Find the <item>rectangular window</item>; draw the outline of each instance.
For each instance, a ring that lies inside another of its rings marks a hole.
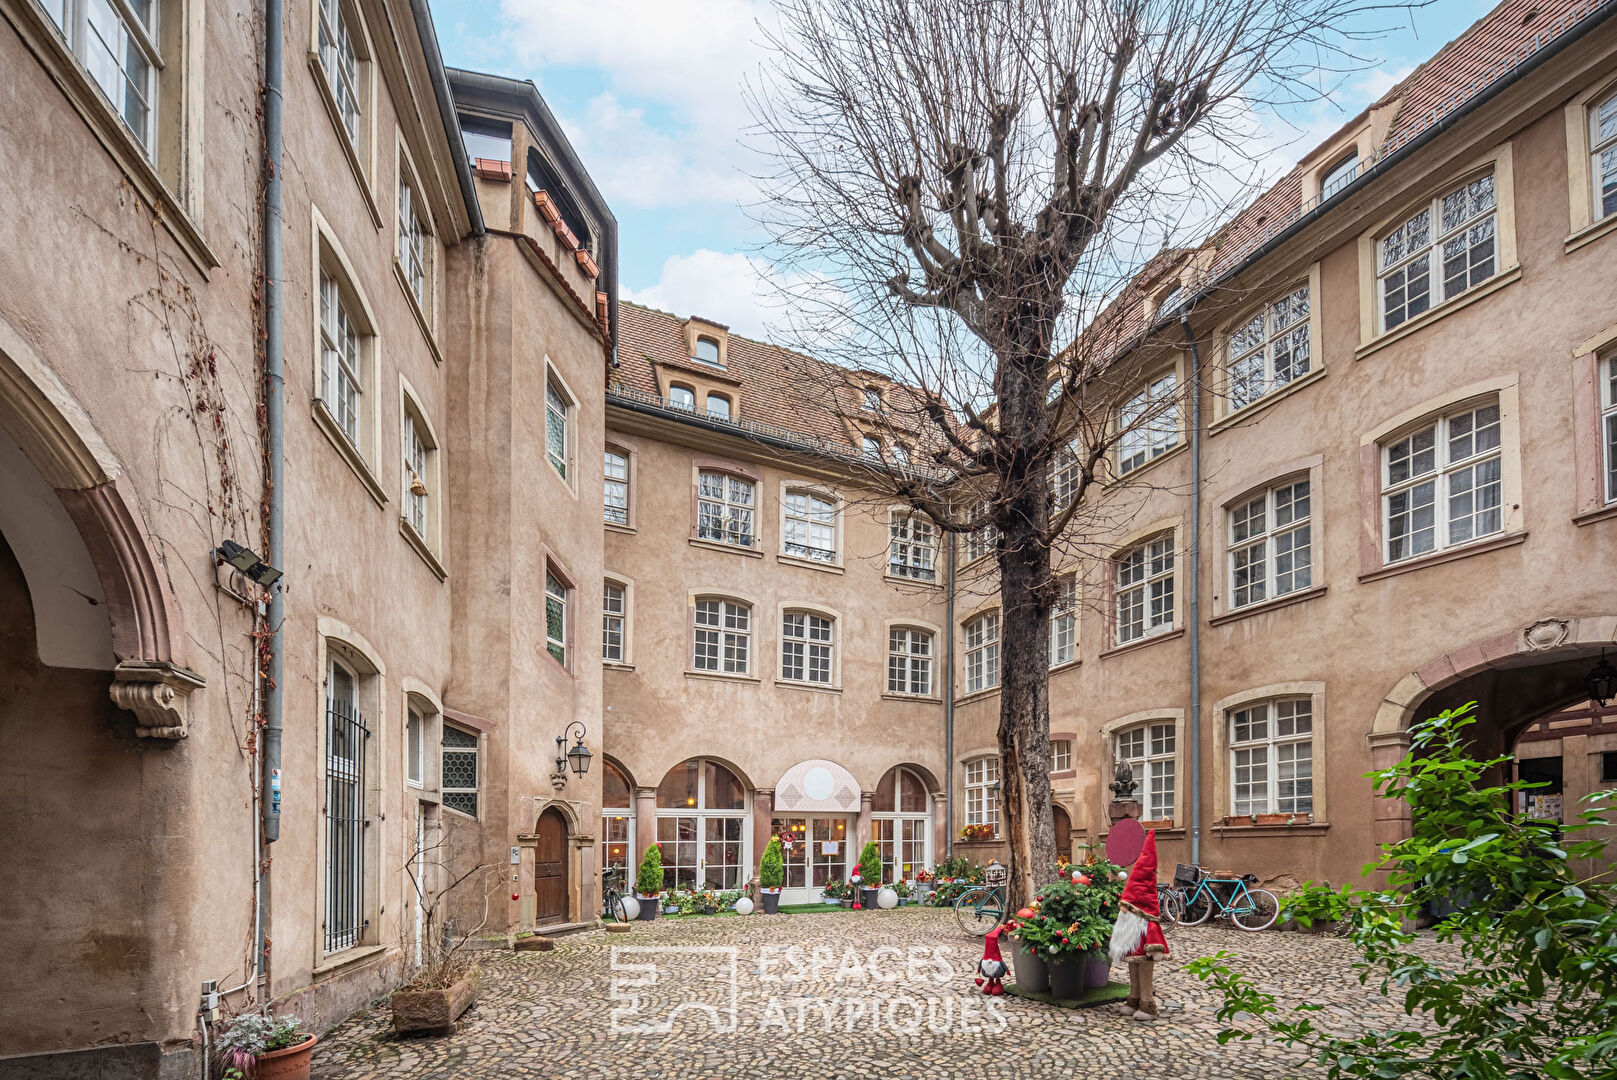
[[[623,586],[607,580],[603,590],[603,661],[622,664],[625,656],[626,615],[626,593]]]
[[[1082,479],[1077,442],[1073,441],[1059,448],[1053,456],[1050,485],[1054,508],[1058,512],[1067,508],[1076,497]]]
[[[406,779],[408,784],[419,787],[423,784],[424,768],[424,729],[425,723],[422,713],[414,706],[410,704],[407,708],[406,733]]]
[[[915,513],[895,511],[890,516],[889,572],[891,576],[931,582],[935,580],[935,552],[934,529],[930,519]]]
[[[995,757],[984,757],[965,764],[966,810],[966,825],[990,825],[997,835],[999,822],[999,759]]]
[[[1137,469],[1177,446],[1179,431],[1178,410],[1175,403],[1177,383],[1176,373],[1171,371],[1151,381],[1120,409],[1118,424],[1118,471],[1120,475]]]
[[[743,604],[719,600],[700,600],[695,604],[693,665],[696,670],[746,675],[750,668],[750,608]]]
[[[1135,547],[1116,559],[1116,618],[1118,643],[1123,644],[1168,632],[1174,628],[1175,589],[1173,535],[1169,533]]]
[[[965,648],[966,692],[971,693],[996,687],[999,683],[999,613],[989,611],[965,623]]]
[[[1064,772],[1072,770],[1072,740],[1057,740],[1052,743],[1052,772]]]
[[[606,523],[627,526],[629,522],[629,458],[627,454],[609,448],[604,451],[604,519]]]
[[[337,281],[328,274],[322,273],[320,279],[320,307],[322,350],[322,400],[350,443],[359,449],[361,437],[361,398],[362,392],[360,338],[353,318],[341,295]]]
[[[1382,239],[1379,248],[1378,290],[1382,332],[1390,330],[1493,276],[1497,270],[1496,199],[1494,174],[1490,171],[1429,202]]]
[[[369,734],[358,704],[358,676],[335,658],[328,663],[325,781],[326,857],[324,952],[334,953],[362,943],[365,931],[366,845],[366,750]]]
[[[1313,809],[1312,790],[1312,700],[1304,698],[1266,702],[1229,712],[1231,759],[1232,813],[1238,815],[1269,813],[1311,814]]]
[[[722,472],[701,471],[699,475],[697,537],[701,539],[747,547],[753,546],[754,537],[755,485],[749,480]]]
[[[1602,419],[1605,474],[1605,493],[1607,502],[1617,502],[1617,353],[1605,359],[1603,366],[1603,415]]]
[[[1617,93],[1612,93],[1590,111],[1590,144],[1592,148],[1594,215],[1597,221],[1617,213]]]
[[[568,664],[567,651],[567,609],[569,590],[551,571],[546,572],[545,594],[546,647],[551,656],[564,667]]]
[[[476,733],[445,723],[442,730],[441,773],[442,800],[444,806],[476,818],[478,814],[478,773],[479,739]]]
[[[427,473],[427,444],[417,418],[407,410],[403,422],[405,486],[405,518],[420,538],[427,540],[429,490],[426,485]]]
[[[401,160],[398,199],[398,259],[405,281],[423,313],[430,315],[428,264],[430,236],[423,223],[412,186],[405,177],[404,165]]]
[[[1135,793],[1148,820],[1172,820],[1175,814],[1176,758],[1176,726],[1173,722],[1147,724],[1132,728],[1118,734],[1115,747],[1116,761],[1129,763],[1139,787]]]
[[[814,614],[799,612],[786,612],[783,617],[781,657],[781,679],[829,686],[832,681],[833,655],[833,629],[831,620]]]
[[[931,692],[933,645],[933,635],[926,631],[910,628],[891,628],[889,634],[888,677],[888,693],[929,696]]]
[[[552,466],[563,478],[567,478],[569,438],[568,426],[569,418],[569,406],[566,399],[554,384],[546,383],[546,445],[547,457]]]
[[[784,554],[829,563],[835,562],[837,556],[836,543],[837,508],[835,503],[809,492],[788,492],[785,497],[784,516]]]
[[[985,524],[981,527],[965,534],[963,542],[963,562],[968,564],[997,552],[999,534],[997,528],[991,524]],[[991,508],[989,503],[985,502],[975,507],[972,512],[972,517],[980,520],[987,517]]]
[[[1390,563],[1455,546],[1503,530],[1499,404],[1492,401],[1442,417],[1381,448],[1386,562]]]
[[[340,0],[320,0],[319,9],[318,50],[320,62],[350,141],[357,146],[359,139],[359,123],[358,62],[348,19]]]
[[[1231,608],[1240,608],[1311,586],[1311,501],[1309,480],[1298,480],[1272,488],[1229,510],[1229,551]]]
[[[1048,662],[1051,668],[1073,661],[1075,655],[1076,629],[1076,578],[1070,575],[1057,580],[1056,595],[1051,611],[1049,621]]]
[[[1311,364],[1309,326],[1310,302],[1309,289],[1306,283],[1279,300],[1266,306],[1231,333],[1228,354],[1228,401],[1232,411],[1243,407],[1309,372]]]
[[[155,0],[46,0],[44,8],[94,82],[149,157],[155,157],[157,140],[153,119],[157,104],[158,72],[163,65],[157,46],[159,38],[157,20],[160,4]]]

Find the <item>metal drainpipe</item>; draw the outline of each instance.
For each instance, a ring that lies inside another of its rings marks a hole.
[[[953,686],[955,649],[954,628],[955,592],[955,547],[953,533],[942,533],[947,542],[946,565],[946,676],[943,681],[944,703],[946,773],[945,794],[946,809],[945,858],[952,857],[953,833],[954,749],[954,690]]]
[[[1202,509],[1202,404],[1199,350],[1189,320],[1189,311],[1181,312],[1180,323],[1191,353],[1192,365],[1191,449],[1192,493],[1189,550],[1189,577],[1188,628],[1189,640],[1191,792],[1190,819],[1190,859],[1192,865],[1199,865],[1202,815],[1201,792],[1201,737],[1200,576],[1199,558]]]

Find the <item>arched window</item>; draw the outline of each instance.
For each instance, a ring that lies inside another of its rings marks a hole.
[[[695,359],[714,365],[720,365],[720,351],[718,342],[712,338],[700,335],[696,340]]]
[[[837,559],[838,506],[834,500],[811,490],[787,490],[783,502],[784,522],[782,542],[784,554],[833,564]]]
[[[965,824],[970,825],[989,825],[998,835],[1000,786],[1000,759],[996,754],[977,758],[965,763]]]
[[[744,676],[750,674],[751,634],[751,607],[745,603],[719,598],[697,598],[693,608],[692,649],[692,670]]]
[[[1320,185],[1320,197],[1322,201],[1327,199],[1345,187],[1356,178],[1358,171],[1357,149],[1343,158],[1325,172],[1322,177]]]
[[[910,878],[929,865],[931,828],[930,800],[924,783],[915,771],[901,766],[889,770],[879,782],[873,801],[873,831],[882,857],[884,882]]]
[[[1313,812],[1313,703],[1310,697],[1280,699],[1246,706],[1228,712],[1230,751],[1232,814],[1284,813],[1306,816]]]
[[[1593,189],[1595,220],[1601,220],[1617,213],[1617,93],[1611,93],[1589,112],[1593,170]]]
[[[732,414],[731,399],[723,394],[709,393],[705,396],[708,416],[720,419],[730,419]]]
[[[603,867],[620,875],[620,889],[630,884],[630,867],[634,858],[635,821],[632,806],[632,790],[626,775],[611,760],[604,760],[602,778],[602,835],[604,846]]]
[[[967,693],[973,693],[999,686],[999,612],[989,611],[971,619],[964,624],[965,652],[965,680]]]
[[[694,757],[669,770],[657,788],[658,841],[662,852],[665,888],[694,888],[727,889],[739,888],[750,863],[745,848],[745,824],[748,819],[746,788],[733,772],[716,761]]]
[[[781,651],[781,680],[829,686],[835,683],[835,621],[827,616],[807,611],[788,611],[783,613]]]

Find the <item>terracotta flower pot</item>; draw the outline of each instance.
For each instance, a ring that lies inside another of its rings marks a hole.
[[[310,1075],[312,1049],[318,1040],[314,1034],[308,1034],[305,1042],[293,1046],[259,1055],[255,1058],[252,1073],[254,1080],[306,1080]]]
[[[1284,825],[1289,823],[1292,815],[1287,813],[1269,813],[1256,815],[1256,825]]]

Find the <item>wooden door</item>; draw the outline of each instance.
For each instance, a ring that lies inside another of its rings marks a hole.
[[[1071,859],[1072,855],[1070,816],[1065,809],[1059,806],[1053,806],[1053,810],[1056,854]]]
[[[550,807],[541,814],[536,828],[537,839],[535,857],[535,925],[567,920],[569,888],[568,879],[568,838],[565,820],[558,810]]]

